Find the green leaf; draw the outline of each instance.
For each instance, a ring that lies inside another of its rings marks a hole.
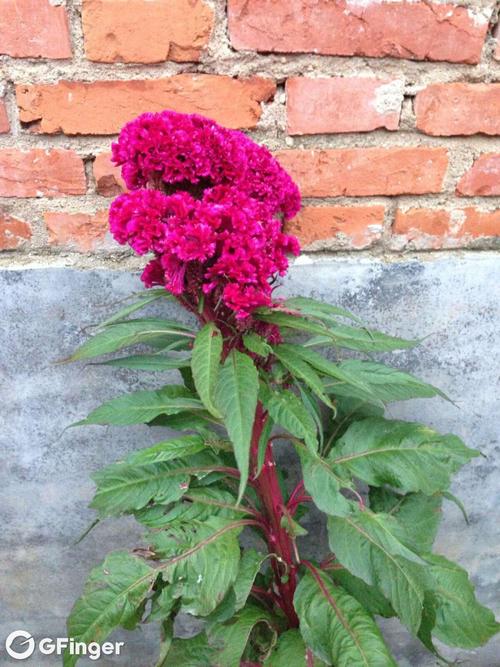
[[[85,586],[83,594],[73,607],[67,622],[68,636],[79,642],[102,642],[118,626],[133,630],[142,613],[142,604],[152,587],[153,583],[157,576],[157,571],[138,558],[123,552],[109,554],[103,564],[93,570]],[[73,667],[80,656],[64,654],[64,667]]]
[[[340,587],[334,585],[332,581],[326,574],[315,569],[304,575],[297,587],[294,599],[294,605],[300,620],[300,631],[307,645],[323,660],[338,667],[398,667],[384,641],[380,631],[372,618],[357,601]]]
[[[245,605],[256,577],[260,570],[263,563],[268,556],[258,552],[254,549],[246,549],[243,553],[241,558],[239,570],[236,580],[234,583],[233,588],[235,595],[235,610],[238,611]]]
[[[222,352],[223,344],[222,334],[214,323],[207,323],[200,331],[197,335],[193,346],[191,367],[195,386],[200,397],[207,410],[217,418],[221,416],[214,403],[214,397],[219,371],[219,366]]]
[[[313,334],[328,336],[328,330],[323,322],[316,321],[312,321],[304,317],[297,315],[286,313],[277,309],[258,309],[253,313],[256,318],[276,325],[281,327]]]
[[[457,646],[463,648],[474,648],[485,644],[489,639],[500,631],[500,624],[496,621],[493,613],[488,609],[479,603],[474,594],[474,588],[469,579],[466,571],[454,563],[439,555],[429,554],[425,556],[428,565],[426,571],[429,580],[428,585],[433,594],[435,605],[435,625],[432,632],[438,639],[451,646]]]
[[[368,388],[369,394],[385,402],[406,400],[416,398],[429,398],[438,395],[448,400],[445,394],[437,388],[420,380],[412,375],[376,362],[351,359],[340,362],[339,369],[352,377],[357,379]],[[366,395],[361,390],[357,393],[355,388],[346,385],[332,384],[331,391],[336,394],[346,396],[357,396],[364,399]]]
[[[248,478],[250,449],[259,387],[258,372],[250,357],[236,350],[232,350],[225,362],[220,373],[216,391],[216,405],[222,414],[227,431],[234,447],[235,456],[240,474],[240,481],[238,503],[242,498]]]
[[[147,292],[139,293],[140,299],[137,301],[124,307],[118,311],[112,316],[99,324],[100,327],[104,327],[125,319],[131,314],[141,309],[160,298],[164,298],[168,300],[174,299],[173,295],[163,288],[153,289]]]
[[[163,662],[158,663],[157,667],[213,667],[213,649],[209,646],[206,634],[204,632],[187,639],[174,638],[172,642]]]
[[[366,509],[344,517],[329,517],[328,522],[329,544],[338,561],[352,573],[369,585],[378,588],[389,601],[404,624],[415,634],[420,626],[425,588],[423,560],[404,545],[404,531],[395,518],[387,514],[375,514]]]
[[[358,328],[339,323],[335,324],[330,323],[327,332],[319,335],[305,343],[306,347],[316,346],[333,345],[337,347],[349,349],[367,353],[374,352],[388,352],[396,350],[412,348],[420,344],[421,340],[409,340],[391,336],[381,332],[364,327]]]
[[[187,460],[181,459],[153,463],[137,464],[120,463],[109,466],[92,475],[97,487],[94,498],[90,506],[100,512],[101,516],[113,515],[140,510],[153,500],[162,504],[179,500],[186,491],[189,485],[190,477],[198,473],[207,474],[211,467],[216,467],[211,457],[204,456],[195,459],[191,458]]]
[[[376,512],[384,512],[395,516],[405,531],[407,536],[405,542],[410,548],[418,553],[427,552],[431,550],[436,536],[441,516],[442,497],[438,494],[430,496],[420,493],[411,493],[403,496],[387,489],[370,488],[370,507]]]
[[[395,613],[390,604],[378,589],[374,586],[370,586],[344,568],[334,569],[332,568],[329,573],[334,582],[340,585],[343,589],[357,600],[367,612],[373,615],[377,615],[389,618],[394,616]]]
[[[285,301],[284,306],[289,309],[300,311],[302,315],[314,317],[321,320],[337,322],[338,317],[346,318],[361,323],[360,319],[349,311],[312,298],[302,297],[293,297]]]
[[[168,461],[196,454],[204,450],[206,446],[202,437],[198,435],[188,435],[160,442],[150,447],[135,451],[126,457],[126,463],[131,465],[136,464],[157,463],[163,461]]]
[[[302,447],[296,447],[301,461],[304,483],[306,491],[311,495],[316,506],[322,511],[332,515],[341,515],[348,514],[351,509],[351,503],[340,492],[341,488],[349,488],[352,486],[349,480],[344,479],[335,472],[326,460]]]
[[[360,379],[354,374],[342,369],[339,365],[335,364],[316,352],[302,346],[287,344],[286,347],[289,352],[294,354],[324,375],[334,378],[340,383],[355,387],[361,392],[376,401],[378,399],[372,393],[369,386]]]
[[[288,431],[291,435],[304,441],[312,451],[317,451],[316,425],[313,418],[295,394],[288,390],[283,390],[273,391],[262,384],[260,393],[260,397],[264,406],[274,421],[279,424]]]
[[[163,579],[176,589],[176,597],[182,598],[182,611],[197,616],[208,616],[220,604],[235,581],[238,573],[240,558],[240,551],[238,536],[247,521],[226,519],[219,517],[210,517],[202,522],[194,521],[188,526],[154,533],[150,536],[156,555],[166,561],[160,564],[159,568],[162,572]]]
[[[129,320],[125,322],[110,325],[92,337],[76,350],[67,361],[73,361],[91,358],[105,354],[111,353],[130,346],[140,344],[157,344],[161,342],[166,345],[173,340],[181,338],[192,339],[195,335],[186,327],[176,321],[156,319],[141,319],[139,320]]]
[[[103,365],[136,370],[142,370],[151,372],[164,371],[185,368],[190,366],[190,357],[169,357],[158,354],[150,355],[135,355],[117,358],[98,363],[94,365]]]
[[[274,352],[276,356],[286,369],[297,379],[302,381],[327,405],[333,409],[333,406],[329,398],[325,393],[322,381],[314,369],[297,355],[294,348],[299,346],[293,346],[282,344],[274,347]]]
[[[472,458],[480,454],[474,450],[467,448],[457,436],[439,434],[428,427],[416,423],[386,420],[382,418],[369,418],[351,424],[347,430],[337,442],[330,459],[333,466],[347,470],[353,475],[374,486],[388,485],[407,491],[421,491],[429,495],[449,487],[451,475]]]
[[[311,654],[313,653],[306,646],[299,631],[300,630],[288,630],[280,635],[276,646],[272,653],[264,662],[264,667],[326,667],[326,663]],[[305,652],[309,651],[309,657]]]
[[[107,425],[127,425],[148,423],[160,415],[173,415],[188,410],[203,410],[203,404],[189,393],[183,386],[170,385],[155,391],[140,391],[120,396],[104,403],[93,411],[84,419],[72,425],[75,426],[96,424]]]
[[[265,358],[272,353],[272,347],[260,336],[254,332],[251,331],[243,336],[243,342],[246,348],[251,352],[257,355]]]
[[[231,623],[217,626],[210,631],[209,642],[215,649],[214,662],[218,667],[235,667],[239,665],[252,631],[256,625],[263,623],[271,628],[272,619],[269,613],[262,609],[252,605],[248,605],[237,614],[235,618]]]

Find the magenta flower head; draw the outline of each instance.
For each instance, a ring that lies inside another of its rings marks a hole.
[[[183,304],[197,311],[201,303],[214,319],[236,320],[243,326],[255,308],[273,305],[272,292],[276,277],[287,272],[289,254],[298,255],[300,251],[297,239],[282,232],[283,223],[293,217],[300,209],[300,193],[291,178],[266,148],[255,143],[242,133],[224,128],[204,117],[164,111],[156,114],[143,114],[123,128],[117,142],[113,144],[113,161],[122,167],[122,174],[129,191],[116,198],[110,207],[110,230],[119,244],[128,244],[139,254],[152,253],[154,257],[145,268],[141,278],[146,286],[161,285],[179,297]]]

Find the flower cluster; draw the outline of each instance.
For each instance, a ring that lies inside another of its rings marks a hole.
[[[142,278],[147,286],[163,285],[172,292],[196,303],[201,293],[216,307],[221,304],[235,312],[238,318],[246,318],[255,307],[271,305],[272,281],[277,274],[284,275],[288,266],[287,254],[299,254],[297,239],[282,232],[282,222],[294,216],[300,207],[300,197],[297,187],[267,149],[254,143],[242,133],[226,129],[203,117],[165,111],[158,114],[144,114],[125,126],[113,148],[113,159],[122,169],[123,177],[130,191],[119,196],[110,208],[110,229],[116,240],[123,245],[127,243],[139,254],[154,253],[155,257],[145,268]]]

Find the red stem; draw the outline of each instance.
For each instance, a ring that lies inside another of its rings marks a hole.
[[[260,499],[269,525],[268,534],[268,544],[270,552],[277,555],[279,559],[273,559],[272,564],[278,596],[277,601],[285,614],[291,628],[299,627],[299,622],[293,604],[293,598],[297,582],[296,567],[293,556],[294,551],[291,537],[281,525],[285,505],[278,479],[272,448],[272,442],[267,443],[263,466],[260,475],[256,477],[259,442],[267,417],[259,401],[256,412],[251,447],[251,459],[254,476],[254,487]],[[285,567],[280,572],[280,564]]]

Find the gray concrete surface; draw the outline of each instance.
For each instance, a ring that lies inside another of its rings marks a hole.
[[[95,427],[62,431],[66,425],[82,417],[101,401],[125,391],[157,383],[157,379],[121,370],[82,364],[55,365],[85,337],[84,328],[103,319],[114,308],[112,304],[140,287],[136,276],[123,272],[50,268],[0,271],[1,316],[0,339],[0,459],[0,510],[2,533],[0,548],[0,664],[21,664],[6,657],[2,644],[9,631],[23,628],[38,636],[64,636],[64,620],[90,568],[112,549],[139,543],[139,531],[128,520],[108,521],[97,527],[78,547],[71,545],[94,517],[87,504],[93,494],[89,474],[130,450],[156,441],[159,434],[142,427],[122,429]],[[453,488],[469,509],[472,524],[466,527],[456,506],[447,505],[436,549],[461,563],[471,571],[480,599],[499,611],[500,537],[498,515],[499,497],[498,394],[499,344],[498,337],[500,268],[497,255],[480,252],[386,263],[369,258],[305,259],[295,264],[282,289],[287,292],[313,295],[350,308],[372,325],[405,336],[429,335],[419,349],[392,354],[392,364],[412,371],[444,389],[458,404],[458,408],[439,399],[408,402],[391,407],[392,416],[423,420],[441,430],[455,432],[486,454],[459,473]],[[121,659],[104,658],[93,664],[147,667],[154,664],[156,629],[150,627],[135,633],[116,633],[128,643]],[[384,630],[402,667],[430,667],[435,664],[396,622],[384,623]],[[500,665],[500,641],[475,651],[446,651],[446,655],[460,659],[465,667],[496,667]],[[60,664],[56,658],[35,656],[24,663],[35,667]],[[321,537],[321,527],[312,519],[310,527]]]

